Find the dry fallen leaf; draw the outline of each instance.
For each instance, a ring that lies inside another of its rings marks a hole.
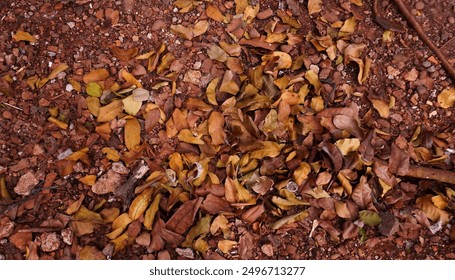
[[[441,107],[446,109],[452,106],[455,102],[455,88],[448,88],[446,89],[445,89],[438,95],[437,100]]]
[[[149,205],[151,198],[152,194],[154,190],[153,188],[149,188],[144,191],[133,200],[130,206],[128,214],[131,220],[137,220],[146,210]]]
[[[310,15],[312,14],[321,12],[322,10],[321,3],[322,5],[322,0],[308,0],[308,10]]]
[[[13,35],[13,39],[18,42],[21,41],[25,41],[33,43],[37,42],[37,39],[30,34],[30,33],[19,30]]]
[[[208,17],[216,21],[221,22],[225,21],[225,17],[216,6],[209,4],[206,9],[206,13]]]
[[[87,84],[91,82],[98,82],[106,80],[109,76],[109,71],[103,68],[101,68],[92,71],[88,73],[83,76],[83,81]]]
[[[97,122],[106,122],[110,121],[118,116],[123,110],[123,104],[121,100],[113,100],[112,102],[107,105],[100,108],[98,114],[97,118]]]
[[[141,140],[141,127],[139,121],[135,118],[130,118],[132,119],[127,119],[124,130],[125,144],[128,150],[131,151],[135,150],[136,147],[140,144]]]

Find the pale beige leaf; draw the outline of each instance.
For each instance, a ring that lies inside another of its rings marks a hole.
[[[193,31],[193,36],[195,37],[199,36],[203,34],[208,30],[209,24],[207,20],[200,20],[202,21],[198,21],[194,26]]]
[[[142,105],[142,102],[134,99],[133,95],[130,95],[122,100],[123,106],[124,111],[130,115],[134,116],[135,115],[138,113]]]
[[[236,241],[228,240],[220,240],[217,245],[218,249],[225,254],[226,254],[233,249],[233,247],[237,245],[237,243]]]
[[[304,210],[296,214],[285,217],[279,220],[272,225],[272,229],[278,229],[284,226],[284,225],[291,224],[295,222],[301,221],[306,218],[309,214],[308,211]]]
[[[343,155],[348,155],[350,152],[357,151],[360,145],[360,140],[357,138],[345,138],[336,141],[335,144]]]
[[[175,33],[181,37],[188,40],[192,40],[193,38],[193,28],[184,26],[180,24],[178,25],[172,25],[170,26],[170,30],[174,33]]]

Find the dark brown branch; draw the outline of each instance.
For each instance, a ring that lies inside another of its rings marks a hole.
[[[453,80],[455,80],[455,70],[444,55],[442,53],[433,43],[427,36],[419,24],[412,15],[402,0],[393,0],[399,10],[406,20],[412,27],[416,32],[421,40],[431,49],[441,62],[441,64],[448,73]],[[398,27],[398,25],[383,18],[378,11],[378,0],[374,0],[373,7],[373,11],[375,18],[376,23],[382,27],[393,31],[402,32],[402,28]]]

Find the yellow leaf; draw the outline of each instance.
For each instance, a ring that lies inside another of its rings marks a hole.
[[[61,121],[53,117],[49,117],[48,120],[50,122],[55,124],[56,125],[60,128],[66,130],[68,128],[68,124]]]
[[[193,31],[193,36],[196,37],[201,35],[205,33],[207,30],[209,26],[209,24],[207,20],[200,20],[202,21],[198,21],[194,26]]]
[[[65,160],[77,161],[80,160],[84,159],[86,157],[89,150],[88,146],[73,153],[65,158]]]
[[[284,144],[279,144],[275,142],[271,141],[263,141],[260,143],[264,146],[261,149],[254,151],[250,154],[251,159],[262,159],[265,157],[272,157],[272,158],[277,156],[280,154],[281,150],[284,146]]]
[[[204,254],[205,253],[210,249],[210,245],[201,237],[196,240],[193,245],[193,248],[197,251]]]
[[[427,195],[422,197],[417,198],[416,203],[419,208],[425,213],[428,218],[434,222],[442,221],[442,224],[447,224],[450,220],[450,214],[447,212],[437,207],[433,204],[432,197],[431,195]]]
[[[130,95],[122,100],[123,106],[124,111],[129,114],[133,116],[137,114],[139,111],[142,105],[142,102],[140,101],[136,101],[133,96],[134,95]]]
[[[19,30],[13,35],[13,39],[18,42],[21,41],[27,41],[33,43],[37,42],[37,39],[33,37],[30,33]]]
[[[141,141],[141,137],[140,135],[141,131],[141,127],[139,121],[135,118],[131,118],[126,121],[124,129],[125,144],[128,150],[131,151],[135,149],[140,143]]]
[[[102,147],[102,151],[105,155],[106,153],[106,158],[115,162],[119,161],[121,157],[117,150],[108,147],[104,147],[103,149]]]
[[[301,162],[296,170],[294,170],[293,174],[293,178],[296,183],[300,186],[308,177],[309,174],[311,170],[311,166],[307,163],[305,162]]]
[[[219,78],[214,78],[209,84],[206,89],[207,100],[208,100],[210,104],[214,105],[218,105],[216,98],[216,87],[219,81]]]
[[[350,152],[357,151],[360,145],[360,140],[356,138],[343,138],[345,139],[341,139],[335,142],[335,144],[343,155],[348,155]]]
[[[206,9],[206,13],[208,17],[212,18],[214,20],[219,22],[223,22],[225,19],[225,17],[216,6],[212,5],[208,5]]]
[[[112,102],[107,105],[100,108],[99,111],[97,118],[97,122],[106,122],[110,121],[115,118],[122,112],[123,108],[123,104],[121,100],[113,100]]]
[[[321,112],[324,108],[324,101],[322,97],[323,96],[316,96],[311,99],[311,105],[310,105],[313,110],[317,112]]]
[[[293,215],[285,217],[274,223],[271,227],[276,230],[284,226],[284,225],[291,224],[295,222],[301,221],[306,218],[309,214],[308,211],[305,210]]]
[[[236,241],[228,240],[220,240],[218,243],[217,247],[225,254],[227,254],[233,247],[237,245],[237,243]]]
[[[322,0],[309,0],[308,3],[308,10],[310,15],[312,14],[321,12],[322,10],[321,6]]]
[[[183,142],[190,143],[188,144],[202,145],[206,143],[201,139],[201,137],[202,135],[195,136],[189,129],[184,129],[180,131],[178,135],[178,139]]]
[[[88,209],[83,205],[81,205],[78,211],[72,216],[72,220],[79,221],[95,222],[99,223],[104,221],[103,220],[100,215],[100,214],[95,212]]]
[[[102,88],[98,83],[94,82],[89,82],[86,87],[86,91],[89,96],[96,97],[101,97],[103,89]]]
[[[352,193],[352,188],[353,188],[348,178],[345,177],[340,171],[337,175],[337,177],[346,193],[349,195],[353,194]],[[380,178],[379,181],[382,181]],[[382,193],[385,194],[385,193],[386,192]]]
[[[284,210],[289,210],[298,205],[308,205],[308,203],[297,199],[290,200],[282,198],[277,196],[273,196],[271,201],[281,209]]]
[[[83,201],[85,197],[85,195],[81,195],[78,200],[72,203],[65,212],[66,214],[71,215],[77,212],[81,206]]]
[[[159,209],[159,204],[161,200],[162,194],[160,193],[158,193],[154,198],[151,204],[145,213],[144,217],[144,221],[143,223],[145,228],[149,230],[152,230],[153,223],[157,212]]]
[[[96,69],[84,75],[83,78],[84,83],[89,84],[87,83],[93,82],[97,82],[106,80],[109,76],[109,71],[103,68],[99,68],[101,69]]]
[[[68,65],[66,63],[62,63],[57,66],[57,67],[53,69],[47,78],[47,79],[51,80],[56,78],[58,74],[68,69]]]
[[[355,31],[356,23],[355,17],[351,17],[345,21],[339,32],[338,36],[341,37],[347,36],[352,34]]]
[[[245,9],[243,17],[243,20],[248,24],[252,23],[252,22],[257,15],[260,9],[260,2],[259,2],[254,6],[248,5]]]
[[[448,203],[444,198],[444,197],[440,195],[436,195],[431,198],[432,203],[438,208],[441,209],[445,209],[447,207]]]
[[[34,75],[32,76],[27,79],[27,84],[33,91],[36,87],[39,79],[37,75]]]
[[[186,239],[182,244],[183,247],[191,247],[193,244],[194,239],[198,237],[198,236],[205,235],[209,233],[211,218],[211,216],[207,214],[206,216],[202,218],[191,228],[186,237]]]
[[[105,223],[112,223],[120,214],[120,209],[118,208],[112,207],[114,208],[105,208],[102,210],[101,210],[100,214],[102,218]]]
[[[245,9],[248,5],[248,0],[234,0],[236,6],[235,11],[236,14],[243,14],[245,10]]]
[[[376,99],[372,99],[370,100],[372,103],[374,108],[378,111],[379,115],[383,118],[388,118],[390,113],[389,104],[382,100]]]
[[[130,73],[127,70],[123,69],[120,72],[121,76],[129,83],[133,84],[134,85],[138,88],[142,88],[142,86],[140,82]]]
[[[210,227],[210,233],[213,235],[215,235],[219,229],[222,231],[224,238],[230,237],[231,231],[228,224],[230,223],[224,215],[218,215],[213,221]]]
[[[150,202],[151,198],[151,196],[154,190],[153,188],[150,188],[145,190],[139,195],[134,199],[130,206],[128,216],[133,220],[135,220],[139,218],[146,210]]]
[[[99,98],[94,97],[90,96],[89,96],[87,97],[86,98],[87,108],[89,109],[90,113],[96,117],[97,116],[98,116],[100,109],[101,106]]]
[[[308,70],[305,74],[305,78],[309,81],[311,85],[313,85],[317,94],[319,94],[322,88],[322,85],[317,74],[312,70]]]
[[[438,95],[437,100],[440,106],[445,109],[451,107],[455,102],[455,88],[447,88],[449,89],[445,89]]]
[[[79,179],[80,182],[84,184],[89,186],[93,186],[95,183],[96,179],[96,175],[87,175]]]

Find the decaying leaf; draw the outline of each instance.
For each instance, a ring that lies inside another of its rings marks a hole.
[[[361,220],[366,224],[364,225],[374,226],[378,225],[381,223],[381,219],[380,215],[376,212],[369,210],[361,210],[363,211],[359,211],[359,216]]]
[[[388,118],[390,113],[389,104],[388,105],[385,101],[377,99],[371,99],[373,106],[378,112],[381,117],[384,118]]]
[[[170,26],[170,30],[183,38],[188,40],[192,40],[193,38],[193,28],[184,26],[180,24],[178,25],[172,25]]]
[[[216,6],[209,4],[208,6],[207,4],[206,12],[207,16],[212,19],[219,22],[223,22],[225,19],[225,17]]]

